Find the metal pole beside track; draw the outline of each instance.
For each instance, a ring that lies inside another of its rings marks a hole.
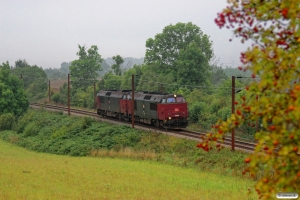
[[[94,107],[96,110],[96,82],[94,82]]]
[[[134,74],[132,74],[132,128],[134,128]]]
[[[70,74],[68,74],[68,115],[70,115]]]
[[[50,85],[50,79],[48,82],[48,100],[50,104],[51,102],[51,98],[50,93],[51,95],[50,88],[51,90]]]
[[[235,112],[235,76],[232,76],[232,114],[236,113]],[[233,127],[232,131],[232,135],[231,133],[232,139],[231,137],[232,144],[231,142],[232,147],[232,151],[236,150],[235,149],[234,138],[235,130]]]

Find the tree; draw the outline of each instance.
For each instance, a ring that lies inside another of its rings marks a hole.
[[[24,86],[27,96],[31,101],[37,100],[45,97],[46,92],[48,87],[47,84],[47,76],[45,72],[42,68],[35,65],[32,66],[27,63],[25,59],[23,60],[19,60],[15,62],[15,67],[11,69],[11,73],[19,78],[22,74],[23,87]]]
[[[67,104],[68,98],[68,84],[65,82],[60,88],[59,93],[59,97],[60,95],[59,101],[63,104]]]
[[[174,65],[177,69],[177,83],[181,85],[198,85],[205,84],[208,82],[210,75],[210,68],[207,60],[203,54],[200,47],[195,42],[191,42],[185,49],[181,49],[179,52],[178,58],[175,62]]]
[[[238,1],[234,0],[230,1],[230,5],[219,14],[215,21],[219,27],[234,28],[234,32],[237,37],[241,37],[242,42],[251,40],[255,43],[245,52],[241,53],[241,61],[244,65],[241,70],[251,70],[253,78],[260,76],[260,82],[253,82],[250,86],[246,88],[247,95],[242,97],[237,107],[236,112],[226,121],[220,121],[215,128],[214,133],[209,134],[202,143],[197,145],[208,152],[213,140],[224,137],[224,134],[232,129],[240,126],[247,120],[255,120],[262,119],[261,128],[255,135],[255,138],[258,142],[254,153],[244,161],[250,164],[245,172],[247,172],[258,179],[255,188],[261,199],[274,199],[277,192],[295,192],[300,191],[300,161],[298,156],[300,145],[300,129],[299,125],[300,117],[300,85],[299,81],[300,63],[300,30],[299,26],[300,22],[300,5],[298,0],[285,0],[279,1],[275,0],[265,1],[250,0],[246,1]],[[260,177],[259,174],[263,169],[263,173]]]
[[[132,87],[132,74],[136,75],[135,76],[135,82],[134,82],[137,87],[139,84],[139,80],[142,75],[142,71],[144,70],[145,66],[146,65],[134,65],[133,68],[131,68],[125,71],[124,74],[121,86],[122,89],[131,89]]]
[[[211,80],[212,84],[219,84],[224,80],[225,80],[229,79],[227,75],[226,75],[224,71],[221,67],[213,66],[212,69],[212,73],[211,77],[212,76]]]
[[[60,95],[56,93],[51,97],[52,101],[53,101],[57,104],[60,100]]]
[[[103,60],[98,52],[98,50],[97,46],[93,45],[88,49],[87,50],[86,46],[82,46],[78,45],[79,49],[78,53],[77,51],[77,57],[78,55],[80,59],[72,61],[70,68],[69,67],[70,71],[72,80],[72,86],[74,90],[75,91],[80,88],[84,90],[86,90],[88,86],[92,85],[93,81],[98,76],[96,72],[101,70],[101,64]]]
[[[98,84],[99,88],[102,89],[112,89],[117,90],[121,89],[122,79],[122,77],[114,74],[110,71],[111,72],[106,73],[102,79]]]
[[[30,66],[24,58],[24,60],[18,59],[20,60],[15,61],[15,68],[22,68]]]
[[[207,35],[202,32],[199,27],[190,22],[188,23],[178,23],[175,25],[169,25],[164,28],[162,33],[157,34],[154,39],[150,38],[146,41],[146,49],[145,62],[146,64],[154,66],[156,72],[162,74],[167,75],[165,74],[173,73],[177,79],[178,66],[179,67],[181,66],[175,65],[182,50],[186,50],[192,43],[199,48],[207,62],[211,59],[212,55],[212,43]]]
[[[24,89],[22,85],[23,83],[18,77],[11,75],[10,71],[10,67],[8,62],[1,64],[0,67],[0,114],[7,113],[12,113],[15,115],[19,116],[26,112],[29,106],[29,102],[26,96]]]
[[[124,59],[119,55],[115,55],[117,56],[113,56],[112,58],[114,61],[115,62],[111,67],[114,71],[115,75],[121,76],[122,74],[122,69],[121,65],[124,63]]]

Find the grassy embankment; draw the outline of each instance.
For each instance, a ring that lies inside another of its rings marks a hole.
[[[249,199],[247,195],[247,188],[252,187],[253,181],[243,179],[204,172],[146,161],[136,161],[120,159],[87,157],[77,157],[61,156],[41,153],[37,153],[13,146],[0,140],[1,163],[0,168],[0,198],[3,199],[205,199],[209,200],[218,199]]]
[[[57,156],[46,154],[38,154],[17,149],[1,144],[5,149],[0,151],[5,153],[1,156],[2,163],[0,171],[2,181],[0,187],[4,198],[13,199],[43,198],[48,197],[52,199],[83,199],[119,199],[189,199],[240,199],[246,199],[247,188],[251,187],[254,182],[240,175],[244,165],[243,161],[246,155],[245,153],[224,150],[220,152],[214,150],[208,153],[196,148],[196,142],[155,133],[143,132],[124,126],[111,126],[110,124],[97,122],[89,118],[69,117],[65,115],[43,111],[30,111],[13,125],[12,130],[2,131],[0,135],[2,139],[14,144],[31,150],[56,154],[78,156],[106,157],[100,159],[85,157],[73,157]],[[136,160],[149,160],[144,163]],[[111,159],[107,157],[122,158],[123,159]],[[166,165],[162,164],[171,164],[176,166]]]

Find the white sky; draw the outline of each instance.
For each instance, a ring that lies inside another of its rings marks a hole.
[[[104,58],[111,57],[118,54],[124,57],[131,57],[140,58],[145,56],[145,43],[148,38],[153,38],[157,33],[161,33],[164,27],[171,24],[175,25],[178,22],[186,23],[191,22],[199,27],[205,34],[209,35],[214,44],[213,45],[215,55],[220,59],[220,65],[236,67],[240,64],[239,60],[240,52],[246,50],[247,46],[245,44],[241,44],[239,39],[233,39],[233,43],[228,41],[233,35],[232,31],[225,28],[219,29],[214,22],[218,12],[227,6],[227,0],[106,0],[53,0],[49,1],[39,0],[0,0],[0,63],[9,61],[10,65],[14,65],[15,61],[19,59],[26,59],[30,65],[37,65],[44,68],[60,68],[61,62],[68,62],[78,58],[75,53],[78,51],[78,44],[87,46],[98,45],[99,53]]]

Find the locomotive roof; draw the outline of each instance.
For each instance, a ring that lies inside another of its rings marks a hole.
[[[141,91],[143,92],[135,92],[134,97],[136,100],[140,100],[149,101],[159,102],[164,98],[174,97],[174,94],[170,94],[155,92]],[[133,90],[100,90],[97,95],[98,96],[114,97],[118,98],[122,98],[124,94],[128,94],[131,95],[132,91]],[[182,95],[177,95],[178,97],[182,97]]]
[[[165,98],[174,97],[174,94],[158,93],[138,92],[139,93],[135,93],[135,99],[149,101],[160,102],[161,100],[161,99]],[[182,97],[182,95],[181,95],[177,95],[175,96]]]
[[[132,91],[130,90],[100,90],[97,95],[98,96],[114,97],[118,98],[122,98],[124,94],[126,94]]]

